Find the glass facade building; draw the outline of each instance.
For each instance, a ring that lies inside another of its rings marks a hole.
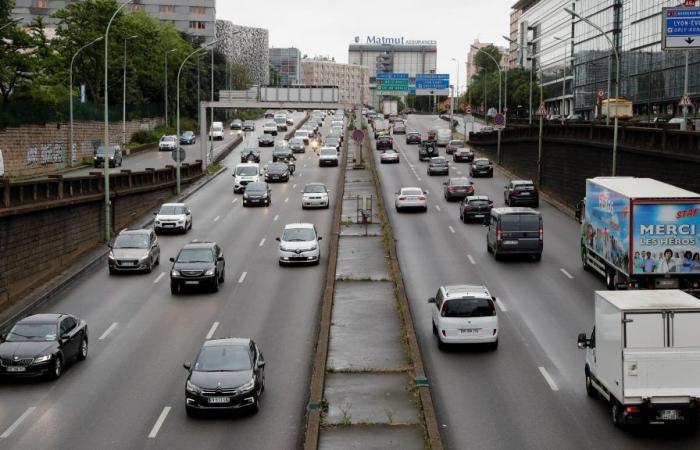
[[[280,75],[280,85],[296,85],[301,84],[302,80],[301,69],[301,62],[302,56],[300,51],[296,48],[269,48],[269,63]]]

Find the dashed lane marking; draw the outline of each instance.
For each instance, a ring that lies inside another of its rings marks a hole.
[[[216,216],[213,221],[215,222],[219,222],[218,221],[220,218],[220,216]]]
[[[214,322],[211,327],[209,331],[206,336],[206,340],[210,340],[213,336],[217,329],[219,325],[219,322]]]
[[[449,226],[449,230],[452,231],[450,232],[454,234],[455,232],[454,228],[451,226]]]
[[[238,283],[243,283],[247,275],[247,272],[243,272],[238,281]]]
[[[278,220],[279,219],[279,215],[275,215],[274,219],[273,217],[273,222]]]
[[[118,324],[119,323],[116,322],[112,323],[98,339],[98,340],[102,340],[106,339],[109,335],[118,325]]]
[[[264,244],[266,240],[265,238],[262,238],[259,244],[259,247],[262,247]]]
[[[435,205],[435,208],[438,210],[436,211],[441,211],[441,209],[439,205]],[[452,228],[451,226],[450,228]]]
[[[164,422],[171,409],[171,406],[166,406],[162,411],[156,422],[153,427],[148,436],[150,439],[156,438],[158,433]]]
[[[567,278],[571,279],[575,278],[563,268],[560,268],[560,270]]]
[[[472,265],[476,265],[476,263],[473,257],[471,256],[473,255],[467,255],[468,260],[469,260]]]
[[[507,308],[500,298],[496,298],[496,303],[499,308],[502,312],[507,312],[508,310]]]
[[[0,439],[4,439],[9,437],[20,424],[34,411],[36,407],[29,407],[10,427],[5,430],[1,436],[0,434]]]
[[[552,377],[544,367],[538,367],[539,370],[542,375],[547,383],[550,387],[552,391],[558,391],[559,389],[557,385]]]
[[[165,272],[161,272],[158,276],[153,282],[155,284],[156,284],[165,276]]]

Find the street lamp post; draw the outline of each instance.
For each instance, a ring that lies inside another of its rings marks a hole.
[[[109,153],[110,146],[109,135],[109,111],[108,107],[109,103],[108,90],[108,62],[109,40],[109,32],[112,22],[120,11],[135,0],[127,0],[113,13],[107,25],[104,40],[105,44],[104,49],[104,185],[105,197],[104,201],[105,217],[105,242],[109,242],[111,238],[111,230],[110,221],[111,217],[110,204]]]
[[[73,108],[73,70],[74,62],[79,53],[86,48],[104,39],[104,36],[100,36],[77,50],[75,54],[72,56],[69,68],[69,105],[70,115],[69,113],[70,126],[69,147],[71,152],[73,151],[74,141],[74,131]]]
[[[7,27],[11,25],[16,24],[20,22],[25,18],[23,17],[17,17],[19,18],[12,19],[7,23],[1,26],[0,27],[0,31]]]
[[[502,99],[501,95],[502,89],[501,66],[497,60],[487,52],[477,47],[472,45],[471,48],[488,56],[495,64],[498,70],[499,78],[499,94],[498,109],[499,113],[502,113]],[[500,165],[501,163],[501,128],[497,126],[497,160]]]
[[[127,49],[126,45],[128,40],[136,39],[140,36],[137,35],[132,35],[124,39],[124,50],[123,73],[123,129],[122,144],[126,144],[127,140],[126,139],[126,89],[127,69],[126,65],[127,57]]]
[[[185,57],[178,70],[176,81],[176,108],[177,112],[176,121],[176,185],[176,193],[179,195],[181,191],[181,181],[180,138],[180,77],[182,69],[189,59],[189,58],[202,51],[206,50],[207,47],[215,44],[219,40],[215,40],[195,50]]]
[[[529,99],[528,109],[529,113],[528,118],[528,124],[532,126],[532,109],[533,75],[533,71],[531,67],[529,71],[530,78]],[[522,51],[525,48],[520,44],[506,36],[502,36],[506,41],[515,46]],[[506,105],[507,103],[507,92],[506,94]],[[507,88],[507,78],[506,80],[506,90]],[[528,57],[528,60],[533,59]]]
[[[459,61],[455,58],[451,58],[451,60],[456,62],[457,69],[456,92],[457,99],[459,99],[459,85],[460,87],[459,78],[460,66]],[[455,111],[454,110],[454,107],[453,105],[451,112]],[[455,99],[453,97],[452,103],[454,103]],[[452,127],[452,116],[451,118],[451,129]]]
[[[541,187],[542,177],[542,162],[543,140],[543,114],[540,114],[538,110],[539,122],[538,145],[537,172],[537,179],[538,187]],[[541,63],[537,62],[535,57],[527,58],[532,61],[534,66],[536,64],[539,70],[540,88],[540,106],[543,105],[543,85],[541,81],[542,79],[542,68]]]
[[[613,41],[603,29],[596,25],[588,19],[580,15],[569,8],[562,8],[568,13],[575,17],[576,17],[585,22],[600,32],[610,44],[614,52],[616,60],[616,80],[615,93],[616,103],[619,99],[619,94],[620,62],[618,50]],[[618,134],[618,119],[617,102],[616,104],[616,110],[614,120],[613,145],[612,176],[616,176],[617,160]],[[608,106],[610,102],[610,99],[608,99]]]
[[[176,51],[176,48],[173,48],[166,51],[164,55],[165,67],[164,74],[165,82],[164,87],[165,85],[165,127],[167,128],[169,127],[168,112],[169,107],[168,102],[168,54]]]
[[[568,41],[565,39],[560,37],[554,36],[554,39],[561,42],[565,44],[564,47],[563,71],[562,80],[562,104],[560,114],[561,112],[561,122],[563,126],[565,122],[565,108],[566,102],[565,98],[566,92],[566,71],[567,53],[567,49],[566,45]]]

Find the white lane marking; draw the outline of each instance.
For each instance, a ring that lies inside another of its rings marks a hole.
[[[550,387],[552,391],[558,391],[559,389],[557,385],[554,380],[548,372],[545,367],[538,367],[539,370],[542,375],[547,383]]]
[[[118,322],[113,322],[115,323],[112,323],[98,339],[98,340],[102,340],[106,339],[111,332],[118,326]]]
[[[303,167],[306,168],[307,166],[307,164],[304,164]]]
[[[416,176],[418,181],[421,181],[421,178],[418,176]]]
[[[500,298],[496,298],[496,303],[499,308],[502,312],[506,312],[508,311],[507,307],[503,303]]]
[[[449,226],[449,228],[450,232],[454,234],[455,232],[454,228],[451,226]]]
[[[9,437],[16,428],[37,408],[32,406],[27,409],[10,427],[6,429],[4,433],[0,437],[3,439]]]
[[[441,209],[439,205],[435,205],[435,208],[439,211],[441,211]]]
[[[262,238],[259,244],[259,247],[262,247],[264,244],[266,240],[265,238]]]
[[[219,325],[219,322],[214,322],[211,327],[208,333],[207,334],[205,339],[208,340],[212,338],[215,332]]]
[[[153,427],[148,436],[148,438],[155,438],[164,422],[171,409],[171,406],[166,406],[162,411],[156,422]]]
[[[278,220],[279,216],[280,215],[276,215],[273,219],[273,222]]]
[[[238,200],[238,198],[234,198],[232,201],[232,204],[236,203]]]
[[[298,184],[293,184],[292,189],[296,189],[297,185]]]
[[[288,196],[287,199],[286,197],[284,201],[286,204],[289,200]]]
[[[247,272],[243,272],[238,281],[238,283],[243,283],[243,282],[245,279],[247,275]]]
[[[560,268],[560,270],[564,275],[570,279],[571,279],[575,278],[563,268]]]
[[[152,282],[155,284],[159,282],[165,275],[165,272],[161,272],[161,274]]]
[[[471,256],[473,255],[467,255],[468,259],[472,265],[476,265],[476,263],[473,257]]]
[[[220,216],[216,216],[214,219],[214,222],[218,222],[218,221],[220,218]]]

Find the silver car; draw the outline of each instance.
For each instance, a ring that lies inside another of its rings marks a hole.
[[[418,209],[426,212],[428,208],[427,203],[427,193],[420,188],[416,187],[405,187],[395,193],[395,206],[397,213],[407,209]]]
[[[151,272],[154,266],[159,264],[160,260],[160,249],[156,235],[154,230],[144,229],[131,230],[125,229],[119,233],[114,242],[109,244],[110,250],[108,257],[108,263],[109,273],[113,274],[121,272],[133,272],[140,271]]]

